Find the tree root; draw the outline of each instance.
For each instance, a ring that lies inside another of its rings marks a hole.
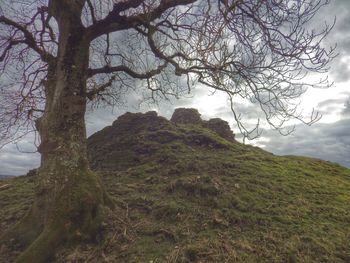
[[[91,207],[84,207],[80,212],[78,218],[60,217],[50,219],[47,225],[43,228],[31,228],[33,222],[32,222],[30,217],[22,219],[16,226],[4,235],[4,240],[15,240],[23,247],[27,246],[15,261],[15,263],[46,263],[51,261],[58,247],[66,243],[73,244],[82,240],[96,240],[101,231],[100,226],[101,221],[104,215],[102,205],[97,208]]]
[[[38,237],[15,261],[15,263],[41,263],[48,262],[53,255],[57,247],[63,243],[67,236],[67,231],[61,226],[47,226]]]
[[[67,192],[63,193],[54,199],[47,199],[42,195],[38,195],[29,213],[18,223],[14,227],[4,234],[0,241],[9,244],[8,242],[15,240],[25,249],[14,262],[18,263],[43,263],[50,262],[59,246],[66,244],[73,244],[82,240],[95,241],[100,238],[101,232],[101,223],[105,215],[104,210],[105,206],[111,209],[115,208],[115,201],[104,189],[98,177],[91,173],[86,176],[83,181],[79,181],[67,188]],[[46,207],[50,207],[45,213]]]

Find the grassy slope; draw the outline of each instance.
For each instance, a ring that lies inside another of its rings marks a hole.
[[[100,172],[109,193],[116,198],[118,205],[116,211],[105,210],[108,216],[104,225],[104,238],[97,244],[79,244],[76,248],[63,248],[57,256],[57,262],[350,262],[350,170],[335,164],[315,159],[302,157],[278,157],[254,147],[226,141],[207,130],[199,127],[166,125],[161,130],[147,129],[133,133],[129,131],[122,136],[120,145],[129,146],[123,149],[125,165],[121,165],[120,171]],[[25,207],[29,206],[32,184],[29,178],[24,177],[0,182],[0,184],[11,183],[11,188],[0,191],[0,219],[3,225],[2,230],[6,229],[12,221],[22,215]],[[92,139],[98,142],[103,133],[97,135]],[[152,149],[151,153],[141,149]]]

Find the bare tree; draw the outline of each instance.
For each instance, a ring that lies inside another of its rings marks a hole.
[[[298,99],[308,87],[329,86],[326,79],[316,83],[303,83],[308,73],[325,73],[335,50],[322,48],[322,41],[332,27],[326,24],[321,28],[311,29],[312,19],[321,7],[328,4],[328,0],[138,0],[42,0],[38,1],[2,0],[0,8],[0,69],[1,87],[0,125],[2,143],[33,129],[40,134],[41,166],[36,176],[35,201],[28,215],[1,239],[15,238],[29,247],[18,257],[17,262],[45,262],[59,244],[79,233],[93,236],[98,227],[101,207],[106,204],[106,195],[98,178],[89,168],[86,151],[86,137],[84,117],[88,102],[93,106],[113,105],[132,90],[140,91],[153,100],[165,99],[171,96],[177,97],[198,85],[227,93],[238,126],[245,137],[259,133],[257,128],[250,130],[246,129],[235,106],[236,98],[242,98],[258,105],[272,127],[282,129],[285,122],[295,118],[305,121],[298,110]],[[318,119],[317,113],[306,123],[311,123]]]

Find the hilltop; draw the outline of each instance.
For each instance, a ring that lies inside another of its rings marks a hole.
[[[234,139],[234,136],[227,122],[216,118],[208,121],[201,120],[200,115],[196,109],[184,109],[180,108],[175,111],[171,121],[163,117],[157,115],[157,113],[152,111],[144,114],[140,113],[127,113],[119,117],[113,124],[94,134],[88,140],[88,151],[90,162],[92,169],[100,171],[109,171],[124,170],[138,165],[154,166],[160,164],[164,166],[168,165],[167,169],[174,169],[176,165],[180,165],[184,162],[192,162],[193,155],[186,156],[187,160],[181,156],[181,152],[184,154],[193,153],[197,150],[199,154],[203,150],[213,150],[228,149],[231,142],[237,144]]]
[[[259,148],[239,143],[225,121],[216,118],[208,121],[202,120],[198,111],[191,109],[178,109],[170,120],[158,116],[156,112],[140,113],[127,113],[119,117],[113,124],[94,134],[88,140],[88,149],[91,166],[101,177],[107,190],[116,203],[115,210],[106,209],[106,218],[98,240],[62,248],[58,253],[54,262],[244,262],[350,262],[350,170],[333,163],[316,159],[296,156],[276,156]],[[9,184],[8,188],[0,191],[0,234],[21,217],[32,202],[33,175],[0,181],[0,185]],[[10,245],[0,248],[0,261],[10,262],[19,249]]]

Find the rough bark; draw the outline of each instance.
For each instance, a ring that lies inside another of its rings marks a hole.
[[[89,42],[80,21],[80,13],[75,9],[82,6],[73,6],[71,10],[61,6],[67,1],[57,1],[56,5],[52,6],[52,12],[58,22],[60,33],[58,55],[56,60],[50,63],[48,78],[45,85],[46,99],[45,113],[36,123],[38,131],[41,137],[41,143],[38,149],[42,156],[41,165],[36,176],[35,201],[30,211],[25,218],[7,233],[7,238],[15,238],[27,248],[15,261],[20,263],[41,262],[49,262],[56,248],[64,242],[70,241],[80,238],[92,238],[98,230],[101,217],[101,207],[103,203],[104,193],[102,185],[99,179],[89,168],[86,150],[86,135],[84,118],[86,107],[86,84],[89,54]],[[62,8],[65,8],[64,12],[60,12]]]

